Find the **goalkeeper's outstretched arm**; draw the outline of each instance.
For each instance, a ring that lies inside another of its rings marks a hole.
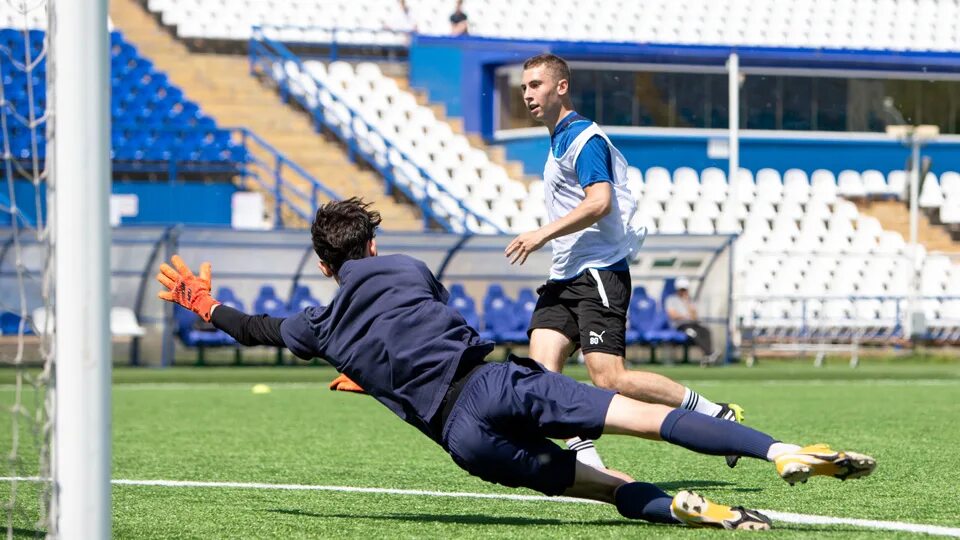
[[[207,262],[201,263],[199,275],[195,275],[178,255],[173,255],[171,261],[173,265],[162,264],[156,279],[167,289],[158,293],[158,297],[164,300],[176,303],[194,312],[205,321],[212,322],[217,328],[226,332],[244,346],[264,345],[280,347],[286,347],[281,334],[280,328],[285,318],[270,317],[266,315],[251,316],[224,305],[211,296],[211,265]]]
[[[286,319],[264,315],[249,315],[228,306],[218,304],[212,308],[211,321],[215,327],[227,333],[243,346],[253,346],[262,345],[280,347],[286,347],[281,334],[281,324]]]

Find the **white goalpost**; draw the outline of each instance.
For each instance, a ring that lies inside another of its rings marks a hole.
[[[5,493],[6,537],[31,535],[70,539],[103,539],[111,537],[110,469],[111,363],[109,316],[111,300],[109,202],[111,179],[110,154],[110,43],[106,0],[0,0],[0,133],[2,155],[0,201],[0,363],[13,383],[0,389],[0,401],[9,414],[9,430],[0,431],[6,466],[0,485]]]
[[[47,70],[55,84],[48,84],[48,106],[54,111],[52,123],[48,123],[48,155],[53,160],[48,182],[55,279],[55,374],[52,385],[54,403],[53,442],[53,490],[48,534],[59,538],[96,539],[111,537],[110,470],[111,354],[109,330],[110,288],[110,252],[109,199],[111,178],[110,155],[110,55],[106,0],[49,0],[49,39],[52,46]]]

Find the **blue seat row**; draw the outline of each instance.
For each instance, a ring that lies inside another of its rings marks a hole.
[[[236,345],[236,341],[229,335],[204,322],[192,312],[179,306],[174,307],[176,334],[183,344],[189,347],[219,347]],[[265,314],[275,317],[284,317],[312,306],[322,305],[312,294],[307,286],[301,285],[297,286],[288,302],[283,302],[271,285],[263,285],[252,305],[252,313]],[[244,312],[246,307],[230,287],[219,287],[215,297],[223,304]]]
[[[538,299],[532,289],[526,288],[521,289],[516,300],[511,299],[504,291],[502,285],[493,282],[488,288],[483,301],[483,317],[477,312],[476,301],[467,294],[462,284],[453,284],[450,288],[450,298],[448,304],[456,309],[471,327],[479,330],[482,337],[504,344],[528,343],[527,330]],[[673,327],[660,302],[649,296],[644,286],[634,288],[629,308],[626,338],[628,345],[645,344],[650,345],[671,344],[684,345],[689,343],[689,337]],[[663,299],[674,291],[673,279],[665,281]]]
[[[214,120],[204,114],[198,105],[185,97],[183,91],[168,81],[167,75],[156,70],[151,61],[141,56],[136,47],[125,41],[121,32],[111,32],[111,113],[114,126],[112,139],[113,159],[133,161],[168,161],[233,162],[244,161],[246,157],[240,145],[231,141],[229,131],[218,129]],[[8,112],[14,112],[25,120],[19,120],[13,115],[8,117],[8,137],[12,154],[21,159],[30,159],[34,142],[24,121],[28,118],[32,95],[35,118],[44,115],[46,103],[46,58],[40,58],[29,74],[24,70],[25,48],[22,31],[0,28],[0,75]],[[150,129],[165,128],[163,133],[133,137],[121,134],[117,126],[132,126]],[[37,58],[43,49],[44,31],[29,31],[29,45],[33,58]],[[39,159],[45,157],[45,129],[36,129]],[[0,132],[0,145],[5,135]]]

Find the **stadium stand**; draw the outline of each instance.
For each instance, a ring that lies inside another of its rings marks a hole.
[[[502,165],[492,162],[484,151],[473,146],[465,136],[454,133],[449,124],[437,118],[430,107],[419,105],[414,94],[400,88],[393,78],[385,76],[376,64],[365,61],[354,66],[344,61],[325,62],[295,59],[281,44],[266,40],[252,52],[257,64],[269,63],[268,75],[275,81],[281,94],[292,96],[309,111],[317,123],[335,133],[354,153],[362,157],[385,178],[390,188],[396,186],[421,207],[423,213],[434,218],[450,231],[489,233],[525,229],[531,222],[520,217],[520,202],[528,195],[524,183],[511,179]]]
[[[218,129],[215,120],[204,114],[196,103],[186,98],[182,90],[169,82],[166,75],[156,70],[151,62],[139,54],[136,48],[126,41],[120,32],[114,31],[111,35],[111,79],[112,141],[114,161],[141,162],[181,161],[232,164],[244,161],[243,147],[231,139],[230,131]],[[5,98],[14,120],[9,127],[11,153],[22,160],[30,157],[35,143],[40,157],[45,157],[45,136],[41,130],[37,141],[31,140],[30,117],[39,118],[45,113],[46,58],[42,55],[44,31],[30,29],[26,42],[22,31],[8,28],[0,30],[0,50],[12,59],[24,58],[28,47],[32,58],[40,58],[31,75],[33,81],[27,81],[26,67],[14,61],[0,63]]]
[[[392,230],[423,230],[424,222],[414,206],[385,195],[383,182],[376,174],[354,164],[338,142],[319,135],[307,116],[300,111],[277,101],[275,92],[250,75],[250,67],[246,56],[209,51],[195,52],[165,30],[137,0],[114,0],[109,5],[110,15],[115,24],[142,53],[147,56],[207,112],[225,125],[242,126],[275,152],[250,152],[260,162],[247,168],[263,173],[268,184],[277,176],[282,176],[288,197],[295,190],[306,192],[312,189],[310,178],[340,195],[345,194],[355,195],[376,202],[388,228]],[[263,192],[269,204],[276,194],[256,182],[248,181],[244,187]],[[305,225],[300,217],[287,218],[285,225]],[[320,201],[329,200],[330,196],[320,195]],[[310,201],[308,196],[302,206],[308,206]]]
[[[851,2],[721,0],[712,3],[696,0],[635,2],[629,1],[537,0],[518,4],[504,0],[467,3],[471,35],[494,38],[713,45],[747,45],[769,47],[953,51],[960,51],[960,10],[953,0],[917,2],[913,0],[870,0]],[[292,27],[277,30],[275,36],[286,41],[324,43],[334,41],[395,45],[403,43],[402,37],[389,29],[400,13],[396,3],[373,0],[337,0],[274,2],[263,0],[146,0],[146,5],[182,38],[249,40],[253,24]],[[443,0],[409,0],[420,34],[448,35],[450,2]],[[330,30],[296,28],[292,26],[355,29],[335,36]],[[548,21],[540,16],[548,12],[552,14]]]

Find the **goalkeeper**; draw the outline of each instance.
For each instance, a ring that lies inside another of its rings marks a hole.
[[[381,217],[358,198],[327,204],[318,209],[311,231],[321,273],[336,280],[341,288],[327,308],[310,308],[286,318],[246,314],[219,303],[210,295],[211,266],[203,262],[196,277],[177,255],[156,277],[166,289],[159,297],[186,307],[246,345],[282,346],[303,360],[320,356],[360,385],[374,398],[443,447],[463,470],[488,481],[512,487],[526,487],[550,495],[565,495],[612,503],[624,517],[654,522],[734,529],[767,529],[771,520],[754,510],[713,503],[688,490],[670,496],[652,484],[635,481],[622,472],[588,466],[576,460],[576,452],[563,449],[550,440],[579,436],[595,438],[606,432],[666,441],[702,453],[718,455],[736,454],[774,462],[779,475],[792,484],[818,474],[850,479],[871,474],[876,461],[862,454],[835,451],[823,445],[804,447],[783,443],[749,427],[687,410],[642,402],[547,371],[532,360],[513,357],[503,364],[484,361],[494,344],[481,339],[455,310],[447,306],[447,291],[422,262],[404,255],[377,256],[375,233]]]

